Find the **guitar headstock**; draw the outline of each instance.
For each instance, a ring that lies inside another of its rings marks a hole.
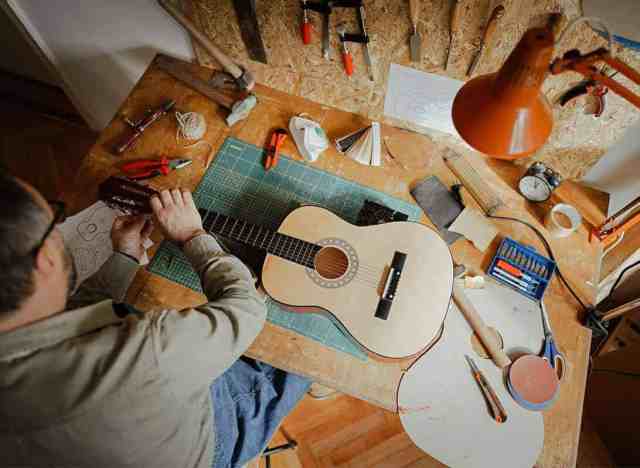
[[[99,185],[99,199],[111,207],[129,214],[147,214],[151,213],[151,207],[149,201],[153,195],[158,195],[157,191],[151,188],[125,178],[112,176],[107,179]]]

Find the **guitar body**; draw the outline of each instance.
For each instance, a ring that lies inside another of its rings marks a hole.
[[[444,322],[444,330],[442,336],[429,352],[415,361],[402,377],[397,395],[400,416],[403,427],[416,446],[445,465],[458,468],[492,468],[497,467],[530,468],[535,466],[544,442],[544,426],[542,413],[527,410],[519,406],[509,393],[503,372],[474,345],[474,332],[454,302]],[[534,301],[488,278],[483,289],[466,289],[465,294],[489,327],[497,331],[503,344],[504,351],[512,358],[524,354],[538,354],[544,339],[539,305]],[[465,354],[473,359],[495,392],[507,414],[507,421],[499,425],[491,416],[487,404],[473,376]]]
[[[385,358],[404,358],[418,354],[437,338],[444,320],[452,292],[453,262],[447,245],[435,231],[419,223],[397,222],[365,227],[354,226],[327,210],[316,206],[303,206],[291,212],[281,224],[277,232],[323,246],[314,258],[315,269],[307,267],[267,253],[262,275],[262,284],[269,296],[286,306],[324,312],[332,315],[367,352]],[[383,292],[388,291],[390,270],[397,252],[406,255],[386,318],[379,318],[376,314]]]

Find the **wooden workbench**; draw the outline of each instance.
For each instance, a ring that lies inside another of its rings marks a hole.
[[[120,113],[135,119],[148,108],[156,107],[167,99],[175,99],[179,110],[201,112],[209,125],[205,137],[215,152],[229,135],[259,146],[264,146],[271,131],[277,127],[287,128],[290,117],[304,112],[322,124],[331,139],[365,125],[365,118],[258,85],[255,91],[260,102],[248,118],[230,129],[223,122],[224,110],[159,70],[152,64],[122,106]],[[318,382],[392,410],[396,410],[396,392],[401,374],[410,362],[379,362],[371,359],[364,362],[283,328],[268,323],[246,354],[280,368],[308,376]],[[546,296],[555,337],[569,364],[557,403],[545,415],[545,445],[538,466],[558,467],[575,465],[580,431],[590,339],[590,332],[579,324],[580,308],[558,281],[554,281]],[[177,146],[175,119],[166,117],[152,126],[123,158],[112,154],[113,143],[128,130],[121,118],[116,117],[104,131],[84,162],[74,183],[69,185],[65,198],[74,213],[96,201],[98,183],[118,171],[117,166],[127,159],[164,155],[192,157],[194,165],[153,181],[154,188],[181,187],[195,189],[204,171],[207,152],[202,146],[187,149]],[[412,160],[402,166],[386,156],[383,167],[371,168],[359,165],[330,148],[314,165],[410,202],[409,188],[427,175],[436,175],[446,184],[453,184],[457,180],[442,162],[440,149],[425,136],[383,125],[382,133],[395,147],[405,148]],[[515,216],[539,226],[545,208],[527,206],[514,188],[522,169],[503,162],[490,162],[477,154],[468,153],[469,161],[498,192],[508,206],[498,214]],[[141,269],[129,291],[129,301],[141,310],[147,311],[164,307],[181,308],[203,303],[203,296]],[[596,251],[588,244],[586,230],[582,229],[568,239],[551,241],[561,268],[586,299],[594,293],[588,285],[593,276]],[[479,272],[485,269],[498,241],[483,255],[464,239],[450,247],[456,262],[465,264],[473,271]],[[532,232],[513,222],[495,221],[501,233],[542,249]],[[301,159],[289,138],[283,149],[284,154]],[[205,79],[211,71],[193,64],[193,70]]]

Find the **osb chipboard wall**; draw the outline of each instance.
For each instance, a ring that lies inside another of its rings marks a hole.
[[[430,134],[435,141],[457,146],[459,142],[453,137],[420,129],[407,123],[390,121],[383,116],[384,99],[390,63],[397,63],[463,80],[490,12],[500,2],[496,0],[464,0],[461,26],[454,38],[451,60],[448,71],[443,69],[449,41],[449,19],[453,0],[422,0],[419,29],[423,38],[423,57],[421,63],[411,63],[409,59],[408,38],[410,31],[408,0],[364,0],[375,80],[369,80],[360,45],[352,44],[355,67],[355,74],[350,80],[344,73],[335,25],[347,21],[349,31],[357,31],[355,12],[351,9],[335,9],[331,17],[331,58],[327,61],[321,55],[321,16],[315,13],[309,13],[314,26],[312,44],[304,47],[300,35],[301,8],[298,0],[257,0],[258,18],[269,61],[268,65],[250,61],[241,40],[238,24],[231,0],[183,0],[183,6],[203,31],[223,50],[239,62],[248,66],[260,82],[283,91],[356,113]],[[545,161],[568,178],[580,178],[640,115],[639,111],[621,98],[609,92],[606,112],[598,119],[585,113],[594,108],[591,98],[581,98],[563,108],[556,102],[562,93],[581,80],[580,75],[569,73],[560,76],[549,76],[543,90],[553,105],[555,120],[554,131],[547,144],[530,159],[522,160],[517,164],[529,164],[533,159]],[[544,25],[550,12],[562,12],[569,20],[581,14],[580,0],[503,0],[506,12],[475,74],[492,72],[498,69],[528,27]],[[556,48],[556,56],[576,46],[584,53],[607,43],[582,24]],[[617,47],[619,57],[636,69],[640,69],[640,53]],[[201,63],[215,67],[216,63],[196,45],[196,55]],[[640,90],[623,79],[636,93]]]

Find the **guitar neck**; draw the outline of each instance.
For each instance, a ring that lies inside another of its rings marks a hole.
[[[265,251],[269,253],[310,268],[314,268],[314,259],[317,252],[321,249],[319,245],[301,240],[257,225],[212,211],[200,210],[203,221],[203,227],[206,231]]]

